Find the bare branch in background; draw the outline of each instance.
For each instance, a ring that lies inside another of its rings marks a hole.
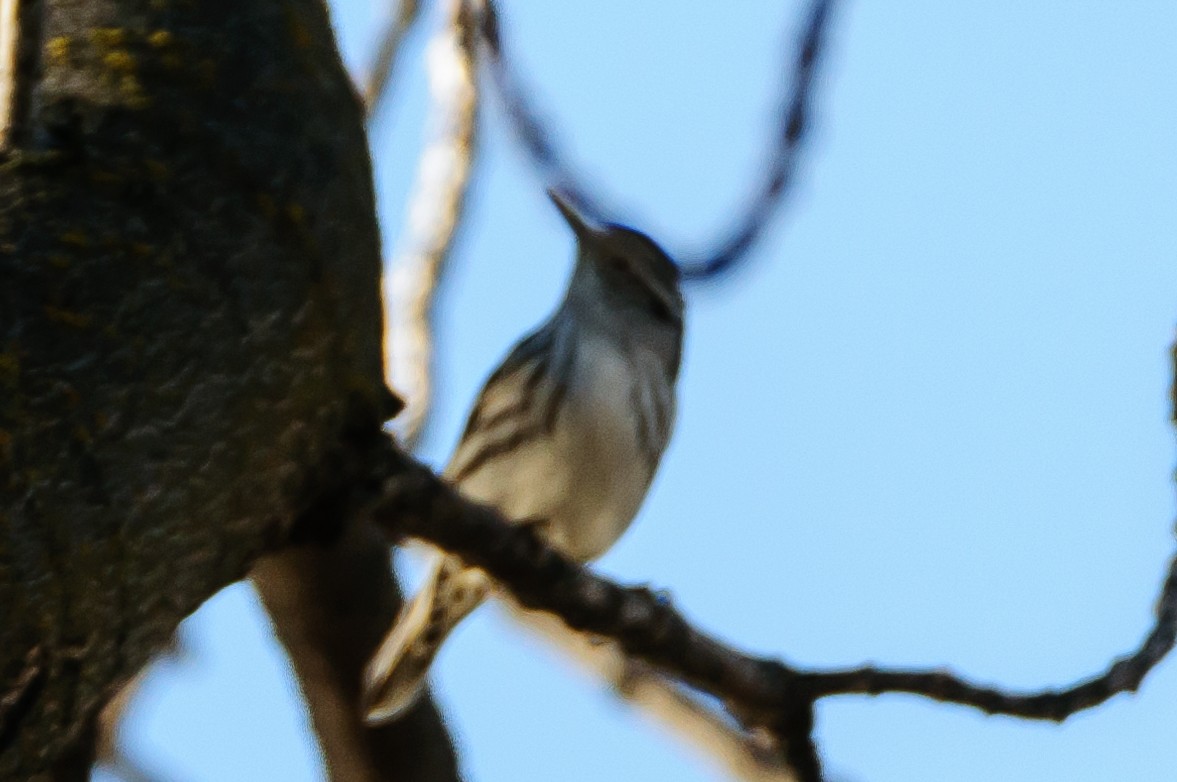
[[[476,9],[466,0],[451,0],[447,25],[429,45],[428,62],[433,103],[433,137],[421,154],[406,227],[385,280],[385,297],[389,303],[385,345],[386,365],[390,384],[405,398],[406,408],[392,425],[403,443],[411,450],[422,433],[432,399],[432,313],[435,295],[459,227],[476,154],[478,100],[476,46],[474,42]]]
[[[1028,719],[1059,721],[1126,691],[1135,691],[1148,672],[1172,649],[1177,625],[1177,556],[1173,559],[1157,605],[1155,625],[1137,652],[1115,662],[1101,675],[1066,688],[1021,694],[977,686],[949,672],[889,671],[871,668],[829,671],[805,671],[773,659],[749,656],[696,629],[663,597],[645,587],[621,587],[566,558],[542,540],[532,527],[511,525],[491,508],[466,501],[433,473],[389,447],[387,462],[377,467],[384,482],[373,516],[394,537],[415,536],[458,556],[491,574],[524,608],[552,613],[573,630],[611,639],[627,655],[651,664],[668,676],[720,699],[747,730],[764,729],[779,741],[783,760],[803,782],[820,779],[820,765],[812,740],[812,706],[817,699],[838,695],[902,692],[974,708],[984,712]]]
[[[537,109],[531,92],[516,75],[503,40],[500,18],[495,0],[487,0],[480,28],[481,37],[486,45],[486,61],[491,71],[493,82],[504,106],[505,112],[517,139],[536,168],[545,187],[557,189],[581,212],[599,222],[610,222],[613,218],[612,213],[605,203],[594,195],[595,188],[570,165],[565,154],[561,152],[551,124],[545,120]]]
[[[809,121],[817,68],[823,52],[834,0],[813,0],[801,39],[799,51],[787,70],[788,96],[783,100],[776,146],[770,149],[763,179],[725,239],[716,243],[716,249],[701,253],[701,258],[682,263],[684,278],[690,280],[712,279],[731,269],[747,255],[789,192]],[[494,3],[488,1],[482,32],[489,54],[488,59],[496,87],[519,142],[547,185],[566,193],[579,209],[602,222],[616,221],[617,210],[611,208],[596,194],[596,188],[570,165],[558,142],[550,124],[536,107],[532,94],[517,76],[505,47],[500,22]]]
[[[44,10],[40,0],[0,0],[0,150],[25,143],[36,92],[37,77],[40,69],[41,43]]]
[[[363,666],[402,606],[400,590],[389,567],[387,542],[369,525],[352,518],[338,537],[330,542],[310,540],[260,558],[250,575],[294,670],[321,751],[327,779],[337,782],[457,782],[461,779],[454,748],[440,714],[431,697],[424,697],[399,721],[372,728],[362,720],[360,683]],[[349,515],[342,509],[337,513],[325,513],[324,518],[339,519]]]
[[[377,112],[388,92],[392,74],[405,36],[421,14],[423,4],[415,0],[399,0],[389,19],[378,45],[376,57],[366,74],[362,78],[361,92],[369,122]]]
[[[988,713],[1038,720],[1062,721],[1077,712],[1097,706],[1122,692],[1136,691],[1145,677],[1172,649],[1177,641],[1177,555],[1172,561],[1155,607],[1155,623],[1135,652],[1117,659],[1101,674],[1065,688],[1026,694],[1013,694],[995,688],[976,686],[946,671],[888,671],[868,667],[852,670],[807,674],[807,688],[815,698],[851,694],[876,695],[891,692],[905,692],[941,701],[971,706]],[[1171,388],[1171,421],[1177,426],[1177,341],[1170,350],[1174,371],[1174,382]]]
[[[18,0],[0,0],[0,148],[7,147],[10,132],[17,109],[17,87],[19,83],[16,74],[19,48],[18,41],[21,28]]]
[[[698,280],[714,278],[733,268],[750,250],[789,193],[805,136],[809,126],[816,71],[824,45],[833,0],[817,0],[812,7],[795,60],[785,72],[791,75],[791,88],[781,107],[779,134],[776,148],[770,151],[759,190],[753,192],[742,216],[736,222],[727,239],[700,261],[686,264],[683,268],[684,278]]]
[[[645,664],[630,658],[613,643],[571,632],[553,616],[519,609],[510,604],[510,617],[551,645],[570,663],[582,669],[590,676],[608,684],[619,698],[717,766],[727,778],[744,782],[794,782],[797,778],[764,741],[758,741],[729,717]]]

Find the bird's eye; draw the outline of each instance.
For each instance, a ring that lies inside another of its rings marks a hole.
[[[619,256],[613,256],[608,259],[607,263],[610,268],[616,271],[628,271],[629,265],[623,257]]]

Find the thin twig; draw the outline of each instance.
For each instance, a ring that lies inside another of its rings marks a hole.
[[[1177,639],[1177,554],[1171,562],[1154,610],[1155,622],[1144,640],[1135,651],[1113,661],[1103,673],[1065,688],[1020,694],[1010,693],[997,688],[974,685],[947,671],[889,671],[871,667],[809,674],[807,687],[814,698],[851,694],[877,695],[892,692],[902,692],[974,707],[991,714],[1000,714],[1028,719],[1062,721],[1080,711],[1099,705],[1120,693],[1136,691],[1145,677],[1172,649]],[[1172,424],[1177,425],[1177,341],[1170,350],[1175,379],[1170,391]]]
[[[583,214],[600,223],[611,222],[614,216],[605,203],[594,195],[595,189],[568,161],[566,155],[561,152],[552,124],[543,118],[536,106],[531,92],[516,75],[502,35],[501,23],[496,0],[487,0],[480,28],[481,37],[486,46],[486,62],[516,138],[537,170],[544,185],[559,191]]]
[[[385,352],[390,384],[406,399],[406,407],[392,425],[404,444],[411,450],[424,429],[432,399],[432,314],[436,291],[455,242],[477,153],[476,135],[478,112],[477,60],[474,41],[477,10],[468,0],[450,0],[449,18],[446,26],[429,46],[429,70],[433,104],[433,137],[422,153],[410,202],[408,223],[386,279],[386,299],[390,302]]]
[[[791,75],[791,86],[781,108],[778,145],[768,156],[760,189],[752,194],[742,217],[738,218],[727,239],[701,261],[685,264],[683,268],[684,279],[704,280],[714,278],[733,268],[750,250],[789,193],[806,133],[809,128],[812,99],[818,63],[823,51],[833,0],[816,0],[810,12],[795,59],[785,71]]]
[[[807,674],[805,686],[813,698],[852,694],[876,695],[897,692],[919,695],[936,700],[970,706],[988,713],[1029,719],[1061,722],[1078,712],[1100,705],[1117,694],[1136,691],[1145,677],[1173,648],[1177,629],[1177,556],[1170,564],[1169,571],[1156,606],[1154,626],[1141,644],[1133,653],[1117,659],[1101,674],[1065,688],[1021,694],[1010,693],[997,688],[974,685],[948,671],[900,671],[865,667],[857,669]]]
[[[788,97],[783,100],[776,145],[770,150],[763,180],[751,196],[743,213],[737,217],[726,238],[717,242],[715,249],[701,253],[699,259],[682,263],[684,280],[712,279],[730,270],[745,257],[789,193],[809,122],[817,70],[824,48],[835,0],[813,0],[800,42],[799,50],[787,69]],[[613,222],[618,212],[597,195],[598,189],[568,162],[551,124],[536,107],[532,93],[517,76],[503,39],[501,24],[494,2],[488,1],[482,30],[494,83],[516,137],[547,186],[559,189],[583,212],[600,222]]]
[[[399,0],[387,23],[379,42],[375,59],[364,77],[361,92],[369,122],[374,117],[387,95],[396,63],[404,38],[421,14],[423,4],[415,0]]]

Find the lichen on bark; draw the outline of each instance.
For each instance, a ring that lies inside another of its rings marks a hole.
[[[382,382],[379,246],[362,112],[335,51],[324,4],[316,0],[24,0],[20,18],[37,24],[32,64],[20,77],[29,109],[0,156],[0,778],[81,777],[91,723],[101,704],[167,640],[180,620],[221,587],[244,576],[258,554],[283,544],[298,517],[361,463],[364,444],[395,404]]]

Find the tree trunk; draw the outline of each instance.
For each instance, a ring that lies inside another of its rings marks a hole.
[[[169,639],[179,621],[220,588],[243,577],[260,554],[286,544],[297,521],[362,469],[365,450],[396,403],[382,383],[379,245],[361,108],[337,56],[324,4],[313,0],[16,0],[12,48],[0,43],[2,88],[0,170],[0,778],[87,778],[94,719],[101,705]],[[319,536],[341,541],[343,514],[315,519]],[[375,610],[385,618],[395,606],[387,602]]]

